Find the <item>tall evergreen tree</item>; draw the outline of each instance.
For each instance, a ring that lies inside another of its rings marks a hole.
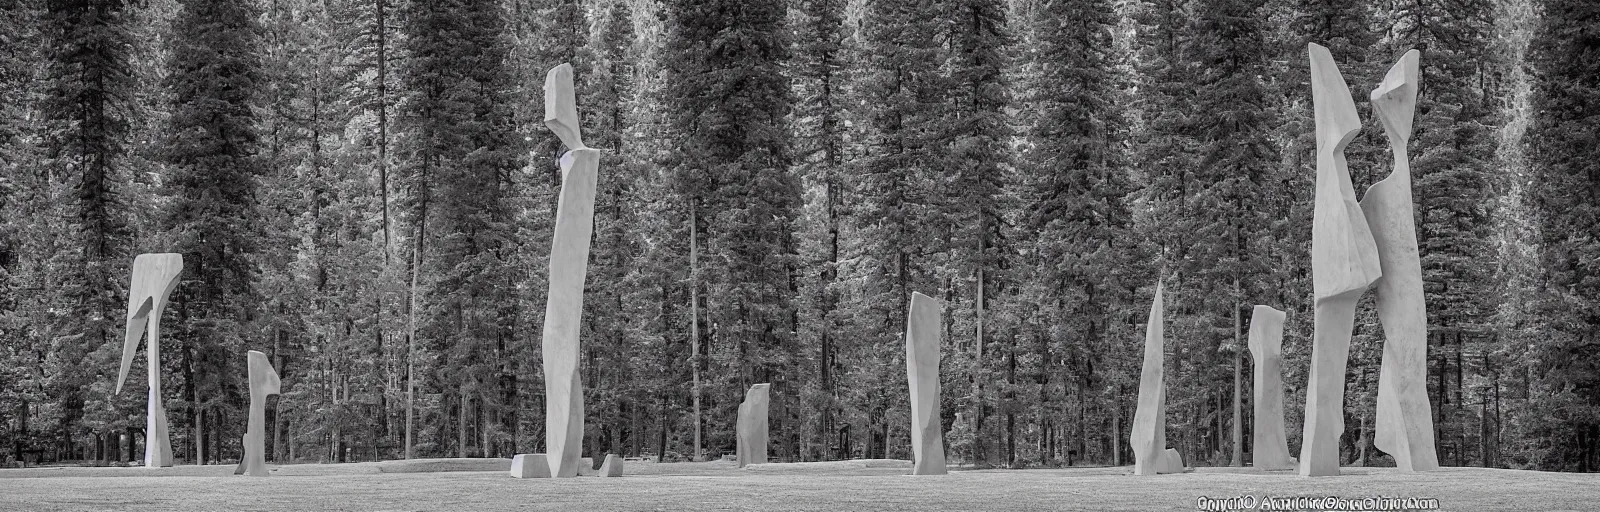
[[[800,201],[799,181],[790,171],[791,153],[786,120],[791,103],[789,85],[782,68],[788,57],[784,2],[774,0],[693,2],[680,0],[669,3],[670,25],[663,64],[668,74],[667,102],[671,105],[673,131],[682,143],[675,159],[673,187],[685,207],[694,211],[698,232],[704,236],[708,265],[703,271],[711,333],[707,352],[719,369],[711,388],[713,425],[734,417],[742,391],[755,383],[773,383],[772,411],[779,453],[793,454],[786,428],[800,412],[791,407],[798,377],[795,373],[794,306],[796,250],[792,227]],[[735,440],[725,435],[713,439],[713,444],[731,448]],[[731,428],[718,428],[716,432],[731,433]]]
[[[1532,189],[1534,217],[1539,229],[1546,298],[1540,309],[1543,324],[1551,327],[1534,352],[1531,372],[1540,395],[1530,412],[1546,420],[1531,433],[1539,439],[1532,462],[1543,468],[1588,472],[1600,470],[1600,388],[1600,356],[1592,349],[1600,339],[1600,243],[1593,235],[1600,231],[1600,92],[1600,5],[1579,0],[1543,0],[1543,21],[1531,43],[1529,58],[1536,81],[1531,102],[1535,113],[1528,140],[1534,172]]]
[[[791,7],[791,19],[795,20],[793,83],[797,95],[793,128],[795,139],[795,163],[808,195],[802,227],[798,228],[802,266],[802,270],[799,301],[802,318],[799,335],[803,346],[817,347],[809,362],[816,370],[806,386],[801,402],[818,411],[816,416],[806,418],[809,450],[801,454],[802,458],[848,458],[847,447],[836,440],[841,411],[838,391],[841,344],[848,341],[841,319],[841,235],[845,197],[847,71],[845,4],[843,0],[805,0]]]
[[[127,3],[120,0],[98,1],[53,1],[45,3],[45,41],[49,59],[44,76],[46,91],[39,109],[44,118],[45,165],[51,180],[66,183],[71,190],[72,229],[62,235],[80,250],[71,255],[58,292],[71,305],[53,320],[61,324],[53,330],[51,355],[60,362],[50,367],[51,394],[61,409],[56,427],[65,435],[80,430],[88,389],[96,374],[79,371],[91,352],[110,345],[121,346],[121,301],[128,267],[130,238],[126,203],[119,197],[125,176],[126,138],[129,132],[130,94],[133,82],[129,56],[132,46]]]
[[[512,77],[506,67],[508,43],[500,34],[505,22],[498,2],[488,0],[407,3],[404,10],[408,64],[402,75],[401,170],[409,186],[414,209],[410,217],[421,254],[413,260],[430,293],[412,303],[419,304],[416,346],[423,352],[410,357],[431,364],[417,369],[420,390],[438,393],[438,402],[426,405],[434,419],[421,446],[433,446],[435,452],[459,455],[504,453],[512,446],[491,434],[497,429],[512,430],[516,418],[507,386],[515,386],[515,369],[503,364],[512,349],[515,315],[511,269],[513,225],[507,196],[514,171],[522,166],[521,139],[517,136],[508,99]]]
[[[1493,4],[1488,0],[1467,0],[1446,5],[1433,2],[1398,2],[1385,18],[1392,34],[1389,45],[1392,60],[1409,48],[1421,49],[1423,66],[1413,138],[1410,145],[1419,240],[1429,317],[1431,397],[1440,462],[1463,466],[1478,434],[1466,426],[1473,415],[1464,402],[1469,396],[1464,387],[1471,352],[1478,352],[1490,339],[1489,325],[1494,301],[1493,260],[1483,256],[1492,253],[1490,208],[1493,192],[1490,181],[1494,142],[1495,111],[1486,89]]]
[[[1015,333],[1008,328],[997,328],[992,304],[1008,285],[1001,277],[1009,262],[1003,255],[1016,253],[1002,235],[1003,218],[1011,209],[1002,187],[1012,171],[1010,144],[1011,128],[1007,114],[1009,85],[1004,71],[1010,63],[1006,56],[1013,41],[1003,4],[997,0],[955,0],[936,3],[937,23],[948,31],[948,54],[945,64],[949,90],[936,112],[945,116],[934,135],[946,148],[948,159],[932,161],[933,171],[942,177],[941,224],[921,226],[948,237],[941,251],[949,253],[950,263],[941,267],[941,278],[951,285],[944,291],[952,316],[967,317],[956,321],[960,332],[972,332],[975,351],[972,369],[975,426],[980,440],[990,438],[985,429],[991,408],[1005,415],[1006,465],[1015,462],[1015,415],[1020,403],[1015,395]],[[997,338],[1007,340],[1007,344],[990,347]],[[970,318],[963,310],[970,299]],[[988,456],[980,444],[979,456]]]
[[[173,24],[166,83],[172,116],[159,154],[170,170],[165,182],[171,197],[164,224],[173,234],[173,252],[183,253],[185,266],[182,281],[173,297],[180,323],[172,335],[182,343],[175,355],[180,362],[182,400],[168,403],[188,404],[192,415],[190,427],[198,435],[203,414],[215,413],[209,422],[216,440],[237,438],[237,411],[245,405],[238,386],[231,385],[244,377],[242,359],[237,357],[255,312],[253,290],[257,272],[256,184],[262,169],[259,158],[260,145],[252,109],[261,85],[257,15],[251,2],[236,0],[185,0]]]
[[[849,193],[856,198],[849,212],[849,226],[855,234],[846,245],[849,263],[842,271],[855,281],[846,302],[857,349],[847,355],[856,362],[844,379],[855,383],[845,399],[854,406],[844,436],[862,438],[864,458],[888,457],[892,427],[909,424],[909,412],[901,410],[907,399],[901,388],[904,348],[898,344],[908,314],[911,291],[933,294],[943,289],[933,272],[932,258],[942,251],[942,234],[933,229],[944,198],[935,187],[944,169],[933,167],[946,158],[949,147],[930,135],[940,131],[939,105],[945,100],[946,78],[940,73],[942,54],[935,5],[929,0],[867,2],[861,25],[861,41],[853,102],[862,106],[858,116],[864,126],[862,155],[854,160],[848,171],[857,177]],[[958,393],[941,393],[948,401]]]
[[[1118,98],[1111,30],[1118,21],[1110,1],[1054,1],[1037,4],[1028,23],[1032,36],[1026,50],[1025,93],[1018,99],[1028,117],[1015,182],[1022,212],[1011,236],[1030,257],[1018,270],[1031,273],[1018,281],[1017,302],[1036,306],[1021,313],[1023,338],[1032,342],[1035,365],[1027,373],[1037,385],[1039,431],[1046,433],[1044,462],[1074,450],[1086,458],[1106,433],[1121,437],[1100,397],[1108,381],[1108,354],[1125,343],[1115,337],[1115,311],[1130,300],[1127,267],[1135,262],[1127,255],[1138,248],[1128,242],[1131,219],[1125,199],[1132,190],[1119,140],[1126,134]]]
[[[1224,371],[1196,375],[1200,382],[1232,382],[1232,389],[1216,389],[1221,401],[1232,402],[1231,413],[1218,409],[1218,416],[1232,416],[1232,444],[1224,443],[1223,421],[1217,421],[1214,449],[1222,453],[1231,445],[1231,465],[1242,465],[1242,394],[1245,312],[1265,298],[1261,279],[1269,267],[1267,259],[1255,257],[1278,242],[1269,228],[1271,220],[1281,217],[1269,207],[1269,198],[1282,192],[1272,186],[1280,181],[1272,172],[1276,158],[1270,138],[1276,121],[1269,108],[1270,92],[1263,77],[1271,55],[1265,32],[1261,0],[1213,0],[1199,3],[1194,57],[1200,71],[1190,82],[1197,91],[1189,129],[1200,144],[1194,176],[1198,183],[1188,199],[1204,216],[1190,220],[1193,239],[1184,269],[1199,281],[1191,290],[1203,297],[1228,297],[1227,301],[1208,300],[1191,308],[1203,324],[1204,339],[1215,340],[1212,369],[1233,368],[1231,379]]]
[[[632,12],[625,1],[613,1],[602,10],[588,46],[593,59],[590,67],[592,90],[579,110],[585,117],[585,137],[596,147],[607,149],[600,164],[601,174],[595,205],[595,239],[591,245],[584,315],[583,349],[590,354],[585,379],[588,394],[585,425],[595,427],[587,443],[600,458],[606,453],[624,454],[630,439],[636,448],[639,444],[629,415],[641,405],[641,389],[637,388],[632,359],[639,337],[629,331],[636,321],[628,306],[641,299],[629,277],[639,250],[637,227],[640,208],[638,174],[644,168],[625,145],[629,142],[625,133],[631,117],[628,109],[635,88],[631,49],[633,43]]]

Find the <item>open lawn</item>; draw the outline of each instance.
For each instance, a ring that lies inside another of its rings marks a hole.
[[[515,479],[505,473],[506,460],[438,459],[373,463],[274,466],[274,477],[263,478],[234,477],[231,466],[180,466],[172,468],[44,468],[0,470],[0,509],[39,511],[89,510],[264,511],[319,510],[382,511],[464,510],[475,512],[544,510],[593,512],[610,511],[704,510],[817,511],[862,510],[922,511],[1195,510],[1197,496],[1228,497],[1241,495],[1370,497],[1385,496],[1438,498],[1442,510],[1600,511],[1600,474],[1572,474],[1473,468],[1448,468],[1421,474],[1402,474],[1391,468],[1346,468],[1340,477],[1302,478],[1292,472],[1262,472],[1247,468],[1200,468],[1192,473],[1143,477],[1130,476],[1130,467],[1012,470],[955,470],[944,476],[907,476],[908,469],[893,461],[772,464],[741,470],[729,461],[660,464],[629,462],[625,478]]]

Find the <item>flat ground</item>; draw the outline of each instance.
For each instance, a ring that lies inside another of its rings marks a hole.
[[[610,511],[706,510],[817,511],[864,510],[921,511],[1196,510],[1197,497],[1263,496],[1420,497],[1437,498],[1443,510],[1600,511],[1600,475],[1451,467],[1422,474],[1402,474],[1391,468],[1345,468],[1339,477],[1303,478],[1291,472],[1263,472],[1248,468],[1200,468],[1192,473],[1143,477],[1131,476],[1129,467],[1013,470],[955,470],[944,476],[908,476],[902,462],[775,464],[740,470],[732,462],[680,463],[627,463],[625,478],[515,479],[506,475],[507,460],[437,459],[375,463],[275,466],[272,478],[232,477],[233,466],[180,466],[172,468],[49,468],[0,470],[0,510],[58,511],[79,510],[269,511],[312,510],[388,511],[465,510],[474,512],[543,510],[595,512]]]

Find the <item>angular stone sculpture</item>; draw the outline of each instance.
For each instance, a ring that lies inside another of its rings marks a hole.
[[[1134,475],[1147,475],[1182,472],[1183,468],[1181,458],[1175,450],[1167,449],[1165,439],[1164,332],[1163,285],[1158,283],[1148,320],[1138,400],[1129,444],[1135,455]]]
[[[546,409],[547,458],[554,477],[576,477],[584,426],[583,394],[579,371],[579,336],[588,253],[593,227],[594,201],[600,152],[583,145],[574,99],[572,67],[563,63],[549,71],[545,85],[545,124],[571,149],[559,159],[563,175],[549,264],[549,287],[543,335],[543,367],[546,383]]]
[[[115,392],[119,394],[130,370],[133,357],[141,337],[147,337],[147,366],[148,384],[146,441],[144,461],[145,467],[171,467],[173,463],[167,420],[161,395],[159,352],[159,325],[161,316],[183,268],[183,260],[181,254],[164,253],[160,254],[141,254],[135,258],[132,271],[124,348]]]
[[[1255,305],[1249,326],[1248,343],[1254,365],[1254,399],[1253,464],[1257,469],[1272,470],[1295,469],[1297,461],[1288,451],[1283,414],[1283,389],[1281,367],[1281,348],[1285,312],[1263,305]]]
[[[906,359],[912,415],[911,436],[914,461],[912,475],[938,475],[947,474],[943,448],[939,374],[941,342],[940,326],[943,306],[938,301],[919,292],[913,292],[906,327]]]
[[[1326,48],[1312,43],[1309,48],[1316,134],[1317,166],[1312,241],[1312,269],[1314,300],[1314,337],[1307,396],[1299,473],[1304,476],[1338,475],[1339,471],[1339,439],[1343,431],[1344,380],[1357,300],[1367,287],[1382,275],[1375,242],[1363,212],[1356,200],[1343,151],[1361,127],[1350,91]]]
[[[516,454],[513,459],[509,472],[512,477],[519,478],[551,478],[550,467],[544,454]]]
[[[769,383],[754,384],[747,392],[745,399],[741,404],[738,411],[736,455],[738,466],[742,468],[749,464],[767,463]]]
[[[598,477],[619,477],[623,476],[623,458],[615,454],[608,454],[605,458],[599,471]]]
[[[1376,305],[1385,338],[1378,390],[1375,446],[1393,456],[1401,471],[1426,471],[1438,468],[1429,400],[1426,388],[1427,319],[1419,253],[1414,224],[1413,203],[1407,146],[1411,133],[1419,82],[1419,52],[1411,49],[1387,74],[1378,88],[1371,93],[1373,109],[1384,128],[1394,156],[1394,171],[1389,177],[1371,186],[1363,198],[1361,205],[1374,237],[1382,274],[1376,284]]]
[[[265,463],[265,412],[266,396],[280,393],[280,378],[264,353],[257,351],[247,351],[247,363],[250,401],[247,431],[243,439],[244,456],[236,468],[235,473],[250,476],[266,476],[270,474]]]

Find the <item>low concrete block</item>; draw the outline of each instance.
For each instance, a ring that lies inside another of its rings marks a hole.
[[[509,473],[513,478],[551,478],[550,468],[545,454],[519,454],[514,456]]]
[[[608,454],[605,459],[599,471],[599,476],[604,477],[619,477],[623,476],[623,472],[624,462],[623,458],[615,454]]]

